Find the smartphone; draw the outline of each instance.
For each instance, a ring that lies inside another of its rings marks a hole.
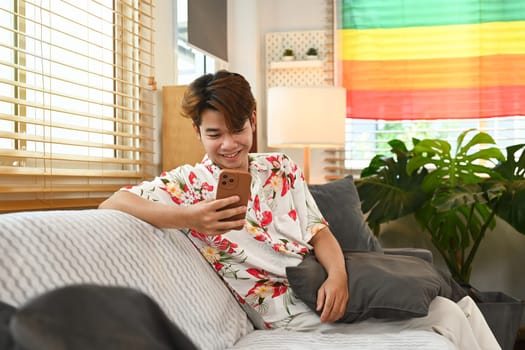
[[[251,187],[251,175],[249,172],[245,171],[229,169],[223,169],[220,173],[216,195],[216,199],[220,199],[232,196],[233,195],[237,195],[241,198],[238,202],[228,205],[220,210],[246,205],[250,197]],[[226,218],[226,221],[245,219],[245,213]],[[236,229],[243,228],[241,227]]]

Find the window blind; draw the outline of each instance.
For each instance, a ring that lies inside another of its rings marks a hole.
[[[155,88],[153,58],[153,2],[145,0],[93,0],[81,2],[70,0],[61,1],[59,7],[53,0],[1,1],[0,10],[0,212],[28,209],[88,207],[97,206],[102,199],[124,185],[137,182],[153,174],[153,92]]]
[[[392,139],[400,139],[412,148],[412,138],[438,138],[445,139],[454,145],[460,132],[472,128],[489,133],[503,151],[509,145],[523,143],[525,130],[525,117],[520,111],[521,105],[517,94],[503,93],[508,88],[513,91],[523,91],[519,66],[523,60],[518,60],[525,47],[516,35],[524,28],[519,26],[525,17],[518,0],[507,4],[464,1],[433,1],[425,8],[420,7],[417,1],[386,2],[382,1],[369,1],[357,7],[354,1],[337,1],[337,28],[347,28],[342,24],[347,23],[349,37],[354,38],[346,48],[356,55],[347,55],[347,80],[351,82],[350,87],[363,94],[375,93],[388,95],[396,89],[407,93],[409,103],[400,109],[396,108],[402,99],[380,99],[352,98],[348,104],[351,113],[346,121],[346,144],[344,148],[326,151],[326,179],[336,179],[348,173],[358,175],[376,154],[392,156],[387,142]],[[453,101],[469,105],[469,109],[461,109],[439,94],[434,105],[439,112],[429,118],[430,107],[419,110],[415,107],[418,96],[417,87],[427,89],[423,96],[433,88],[438,88],[450,95]],[[410,76],[397,80],[390,74],[423,73],[428,62],[439,62],[426,57],[420,61],[421,65],[411,63],[408,58],[417,59],[430,54],[452,65],[445,69],[436,69],[433,73]],[[462,65],[465,57],[454,59],[458,54],[474,59],[477,55],[481,64],[467,70]],[[381,113],[355,113],[357,103],[379,109]],[[463,98],[458,88],[477,87],[467,100]],[[449,44],[462,50],[428,50],[430,44],[436,44],[438,48]],[[371,72],[360,69],[369,65],[377,68],[376,73],[383,74],[380,79],[374,79]],[[387,65],[396,61],[402,69],[389,70]],[[476,79],[456,72],[473,72],[480,76]],[[458,33],[457,40],[449,40],[448,30]],[[499,58],[514,63],[493,65]],[[412,46],[415,42],[408,39],[423,36],[424,40]],[[492,110],[492,112],[474,114],[471,110]],[[378,54],[388,52],[383,61],[377,60]],[[343,77],[343,67],[338,66],[337,77]],[[401,117],[393,117],[396,110],[402,112]],[[382,34],[405,33],[397,37]],[[503,87],[500,91],[490,90],[495,86]],[[433,32],[434,38],[420,33]],[[378,35],[379,40],[372,40],[373,35]],[[489,96],[484,95],[484,91],[492,91]],[[464,33],[475,33],[471,38]],[[499,55],[491,55],[492,49]],[[361,84],[359,89],[352,83]],[[373,86],[370,82],[383,84]],[[370,33],[361,37],[359,33]],[[407,16],[397,16],[402,12]],[[377,27],[382,30],[370,29]]]

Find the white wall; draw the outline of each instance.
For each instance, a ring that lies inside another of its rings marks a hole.
[[[258,16],[260,5],[260,1],[256,0],[228,0],[228,42],[229,58],[228,69],[243,75],[250,83],[255,98],[257,102],[257,113],[258,113],[256,130],[258,142],[264,137],[263,130],[262,111],[264,111],[263,100],[264,85],[261,74],[261,67],[265,65],[262,60],[263,54],[263,47],[259,44],[260,30],[260,16]]]
[[[325,0],[229,0],[229,20],[230,60],[229,69],[244,75],[251,82],[258,105],[258,148],[259,152],[272,151],[283,151],[295,160],[299,166],[303,167],[303,151],[299,149],[268,149],[266,141],[267,136],[266,121],[266,88],[265,73],[266,69],[265,54],[265,36],[268,32],[319,30],[323,30],[325,25]],[[314,149],[311,153],[311,183],[325,183],[323,168],[323,154],[321,150]]]

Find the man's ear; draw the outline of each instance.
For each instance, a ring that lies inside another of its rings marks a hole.
[[[256,122],[257,118],[256,117],[257,115],[256,110],[254,110],[251,117],[250,118],[250,122],[252,129],[253,132],[255,132],[256,128]]]
[[[200,130],[200,128],[193,123],[192,124],[193,128],[199,140],[201,139]]]

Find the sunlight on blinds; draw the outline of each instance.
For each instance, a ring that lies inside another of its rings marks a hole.
[[[58,7],[52,0],[30,1],[2,1],[0,8],[0,211],[62,207],[93,206],[103,197],[124,185],[150,176],[153,172],[153,92],[155,88],[153,60],[153,6],[151,1],[133,0],[62,1]]]

